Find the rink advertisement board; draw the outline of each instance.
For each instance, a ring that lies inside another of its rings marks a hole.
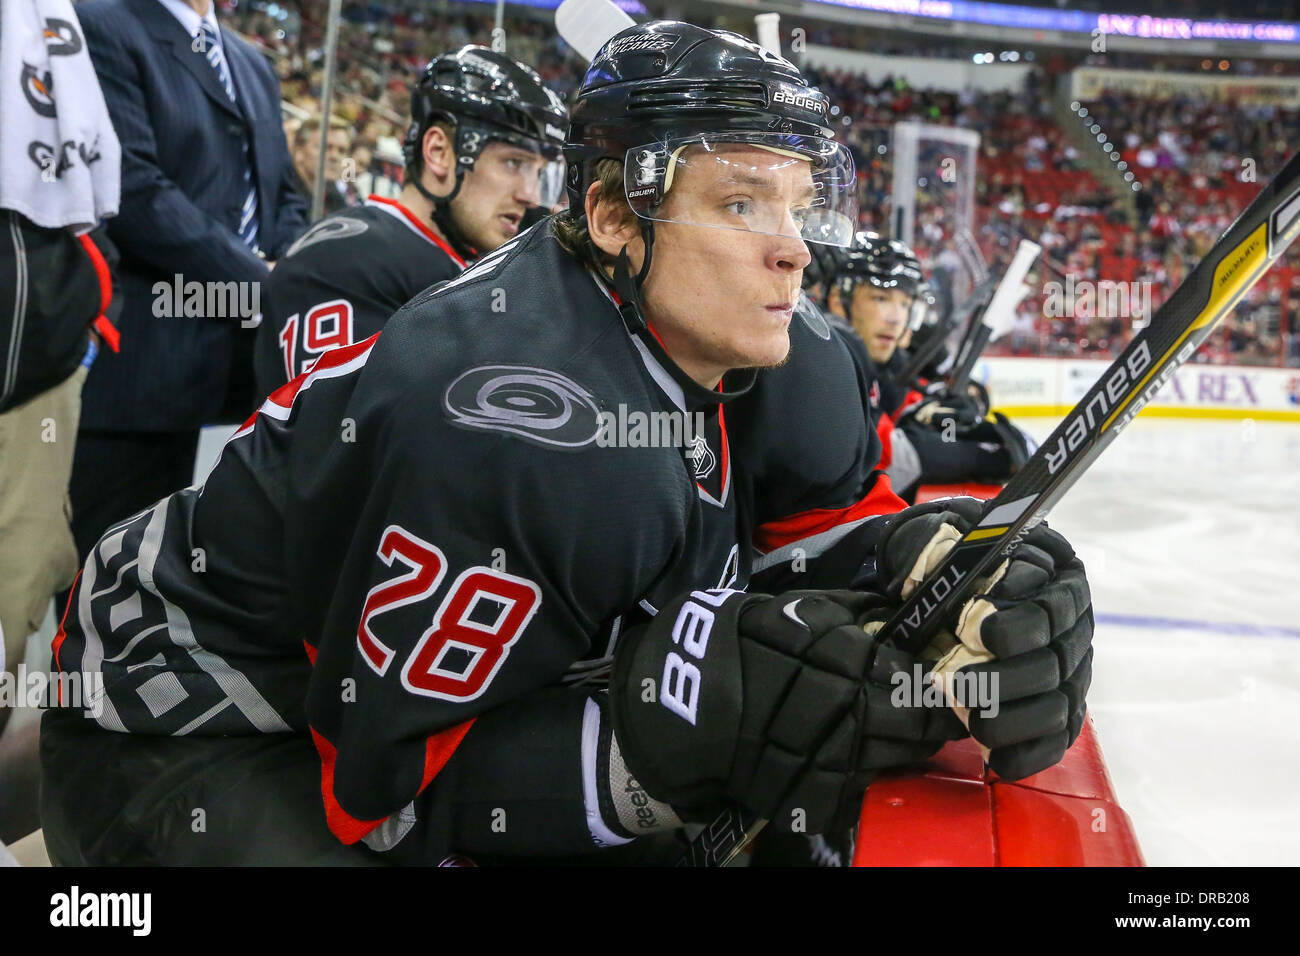
[[[1200,364],[1193,363],[1180,368],[1142,414],[1176,417],[1251,418],[1262,420],[1300,421],[1300,369]],[[1079,401],[1110,364],[1104,360],[1018,358],[990,358],[979,361],[972,376],[988,387],[994,407],[1013,415],[1062,415]]]

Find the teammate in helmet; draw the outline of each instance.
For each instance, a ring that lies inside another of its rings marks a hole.
[[[884,458],[896,490],[910,501],[921,483],[946,484],[964,481],[1003,483],[1026,461],[1031,451],[1028,439],[999,413],[990,413],[984,391],[973,387],[966,396],[950,396],[940,383],[902,381],[907,342],[926,310],[926,280],[920,263],[906,244],[868,232],[857,233],[851,250],[841,255],[825,270],[828,308],[847,324],[839,327],[842,333],[851,330],[859,365],[876,381],[874,419],[886,449]]]
[[[529,67],[489,48],[471,45],[431,60],[412,92],[412,119],[405,143],[406,180],[397,200],[371,195],[364,205],[328,216],[302,236],[278,264],[263,288],[263,317],[254,351],[258,390],[264,396],[310,367],[325,351],[363,340],[378,331],[397,309],[430,285],[455,277],[471,260],[500,246],[526,226],[525,218],[550,212],[563,187],[560,154],[568,113],[562,102]]]
[[[503,54],[480,46],[466,46],[456,53],[435,58],[426,67],[412,93],[411,122],[404,145],[408,182],[431,207],[431,216],[441,234],[465,258],[478,258],[516,235],[529,208],[553,206],[559,198],[562,181],[557,161],[569,118],[560,96],[544,86],[535,71]]]
[[[791,64],[737,34],[656,20],[617,33],[594,58],[581,89],[565,151],[571,209],[529,230],[404,307],[376,338],[324,354],[310,373],[278,391],[229,443],[204,487],[183,490],[111,531],[89,557],[56,648],[56,667],[104,679],[97,716],[52,711],[43,722],[46,842],[58,862],[436,862],[454,851],[486,864],[538,859],[669,862],[681,851],[683,825],[735,802],[772,819],[773,831],[841,832],[855,819],[873,773],[921,759],[968,729],[948,706],[898,701],[891,679],[919,662],[881,643],[878,624],[974,513],[959,504],[905,511],[876,466],[879,445],[861,412],[861,383],[844,345],[824,323],[791,319],[809,242],[847,243],[856,217],[852,160],[824,124],[827,100]],[[1009,694],[969,723],[998,773],[1013,780],[1056,762],[1080,730],[1090,665],[1091,615],[1082,568],[1064,540],[1040,525],[1021,544],[981,614],[968,614],[940,668],[979,660]],[[1060,614],[1023,615],[1025,599],[1050,603]],[[207,831],[194,835],[188,814],[203,805]]]

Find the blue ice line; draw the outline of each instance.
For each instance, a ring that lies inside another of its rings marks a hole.
[[[1106,614],[1095,614],[1096,624],[1157,629],[1187,629],[1241,636],[1262,637],[1278,637],[1300,639],[1300,629],[1276,626],[1229,622],[1216,622],[1189,620],[1140,615]]]

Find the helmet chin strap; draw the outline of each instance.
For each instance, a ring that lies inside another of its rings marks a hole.
[[[641,300],[641,290],[651,268],[654,237],[653,221],[641,219],[639,223],[644,246],[643,264],[634,279],[631,274],[631,265],[626,244],[620,251],[614,266],[613,285],[621,302],[619,309],[629,333],[643,335],[649,330]]]
[[[412,180],[412,184],[422,196],[430,201],[432,205],[431,219],[440,232],[456,252],[466,260],[477,259],[479,252],[468,241],[456,223],[451,208],[451,202],[459,194],[463,180],[464,168],[457,163],[453,189],[446,196],[437,196],[425,187],[418,177]]]

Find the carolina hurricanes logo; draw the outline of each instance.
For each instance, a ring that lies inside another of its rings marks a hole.
[[[870,404],[872,408],[879,408],[881,397],[881,389],[878,381],[873,379],[871,385],[869,395]]]
[[[692,465],[696,480],[703,480],[711,474],[716,464],[716,458],[703,435],[697,435],[692,441],[690,446],[685,453]]]
[[[80,52],[82,48],[82,40],[75,27],[72,23],[61,19],[48,18],[43,34],[49,56],[63,56],[74,55]]]
[[[53,98],[53,81],[51,73],[47,70],[39,74],[34,66],[24,62],[21,73],[20,82],[23,93],[28,102],[39,115],[51,118],[55,117],[56,110]]]
[[[546,447],[574,450],[593,443],[599,431],[598,409],[591,393],[571,379],[550,370],[524,366],[491,365],[469,369],[454,380],[444,394],[444,405],[453,424],[461,427],[510,433]]]
[[[309,230],[289,248],[286,255],[290,256],[318,242],[358,235],[367,231],[368,226],[366,222],[345,217],[337,217],[323,220]]]

